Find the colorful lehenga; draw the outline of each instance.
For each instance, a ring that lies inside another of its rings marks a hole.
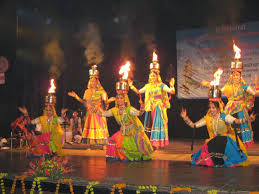
[[[151,132],[150,137],[150,141],[153,147],[163,147],[169,144],[168,133],[168,124],[167,109],[171,107],[170,106],[169,99],[167,93],[169,90],[168,86],[167,86],[161,82],[162,83],[156,84],[148,83],[143,88],[139,90],[140,94],[145,92],[145,112],[146,110],[145,116],[144,125],[147,132]]]
[[[64,141],[63,140],[63,135],[64,133],[60,125],[63,121],[63,119],[62,118],[57,116],[54,108],[52,107],[54,114],[52,120],[48,121],[47,116],[45,115],[39,117],[31,121],[33,125],[34,124],[40,124],[42,134],[36,137],[33,141],[31,145],[32,154],[35,155],[51,154],[56,153],[61,156],[63,153],[62,149]]]
[[[106,153],[106,157],[109,158],[118,159],[124,161],[131,161],[148,160],[152,158],[153,149],[147,136],[144,131],[144,127],[136,115],[137,110],[130,106],[129,105],[121,115],[119,112],[119,108],[115,107],[103,113],[103,116],[114,116],[117,122],[121,127],[120,131],[116,132],[109,140]]]
[[[86,117],[85,118],[85,122],[83,130],[82,137],[87,139],[87,143],[90,144],[107,144],[109,135],[107,125],[106,118],[95,113],[98,111],[104,112],[103,104],[104,98],[107,98],[107,95],[103,88],[99,84],[97,88],[97,90],[90,89],[90,88],[86,90],[83,98],[86,102],[91,104],[92,108],[93,109],[91,109],[87,107]]]
[[[248,122],[241,124],[237,127],[236,127],[238,134],[239,134],[242,141],[246,147],[250,147],[253,146],[254,142],[253,137],[253,133],[251,123],[249,120],[248,110],[253,107],[254,103],[254,96],[248,93],[247,90],[249,86],[242,84],[235,93],[232,84],[227,84],[223,89],[224,92],[228,98],[228,102],[225,107],[224,112],[227,114],[233,115],[238,118],[241,119],[246,119]]]
[[[208,166],[213,167],[223,167],[248,166],[249,164],[246,148],[240,139],[238,137],[238,141],[240,148],[240,150],[236,142],[234,131],[230,124],[226,124],[225,120],[227,120],[226,118],[232,116],[221,113],[218,119],[213,118],[208,114],[194,125],[198,126],[196,127],[201,127],[205,125],[207,126],[209,137],[205,142],[201,149],[196,153],[191,156],[191,164],[196,165]],[[232,119],[233,121],[233,116]]]

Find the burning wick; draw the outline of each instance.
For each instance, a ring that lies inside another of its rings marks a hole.
[[[241,49],[239,49],[234,43],[233,45],[233,49],[235,53],[235,59],[240,59],[241,58],[241,54],[239,53],[241,53]]]
[[[214,74],[214,80],[210,82],[210,85],[213,86],[218,86],[219,85],[220,77],[223,72],[222,68],[219,68]]]
[[[55,91],[56,87],[54,83],[54,79],[51,79],[50,82],[51,87],[50,88],[48,92],[49,93],[55,93]]]
[[[158,61],[158,57],[155,51],[153,51],[153,60],[151,61],[156,62]]]
[[[128,72],[130,71],[130,65],[131,65],[129,61],[127,61],[125,65],[122,66],[119,72],[120,76],[122,73],[123,75],[122,79],[127,80],[128,76]]]

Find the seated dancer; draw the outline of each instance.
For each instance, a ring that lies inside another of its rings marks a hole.
[[[56,154],[60,156],[63,155],[62,147],[63,145],[62,141],[63,135],[63,131],[60,125],[60,124],[64,122],[63,118],[62,117],[58,117],[55,110],[54,105],[48,104],[46,104],[43,115],[35,119],[30,121],[31,124],[33,124],[37,125],[37,130],[41,131],[41,135],[37,136],[36,136],[31,145],[31,148],[32,156],[41,156],[44,154]],[[29,117],[27,109],[24,107],[19,107],[18,109],[26,116],[29,121]],[[62,109],[62,115],[65,110]]]
[[[31,129],[29,125],[28,120],[25,116],[22,115],[10,124],[12,131],[12,137],[13,137],[18,140],[22,143],[24,140],[27,145],[31,144],[32,141],[35,134],[34,130]],[[19,145],[21,146],[21,144]]]
[[[234,131],[230,124],[234,123],[239,124],[245,122],[247,122],[242,119],[237,119],[230,115],[222,113],[223,111],[223,103],[220,98],[210,98],[209,103],[209,110],[206,115],[202,119],[195,123],[192,122],[187,115],[186,109],[183,108],[181,112],[181,116],[188,125],[193,128],[198,128],[206,125],[208,130],[209,138],[198,152],[192,155],[191,160],[191,164],[196,165],[201,165],[213,167],[221,167],[248,166],[249,162],[247,156],[247,152],[245,147],[241,140],[237,136]],[[252,114],[250,116],[250,120],[254,120],[256,115]]]
[[[254,145],[254,136],[252,126],[249,120],[249,111],[254,107],[254,103],[255,97],[259,93],[247,84],[243,78],[243,67],[242,63],[239,58],[235,58],[235,59],[231,64],[231,73],[227,82],[221,90],[228,100],[227,104],[224,108],[224,113],[229,114],[237,118],[247,120],[243,123],[233,125],[238,135],[247,149]],[[205,86],[210,87],[210,84],[206,81],[202,81],[202,85]]]
[[[116,86],[117,88],[117,94],[115,102],[115,106],[107,111],[103,112],[97,112],[101,115],[107,117],[114,116],[118,124],[121,126],[120,131],[116,132],[109,140],[106,153],[106,157],[109,158],[116,159],[124,161],[130,161],[151,160],[152,156],[153,149],[148,137],[147,136],[144,131],[144,128],[137,116],[142,115],[144,111],[144,107],[141,103],[140,111],[133,108],[130,104],[127,94],[127,90],[123,90],[123,85],[128,84],[125,82],[117,82]]]
[[[82,118],[78,117],[78,112],[76,111],[73,112],[73,116],[70,120],[70,129],[72,132],[72,138],[73,142],[77,143],[81,143],[82,137],[82,132],[81,119]]]

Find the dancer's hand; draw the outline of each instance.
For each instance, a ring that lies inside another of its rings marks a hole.
[[[61,114],[62,116],[66,114],[65,113],[69,110],[66,108],[62,108],[61,110]]]
[[[99,110],[97,110],[96,113],[97,114],[101,116],[102,116],[102,112]]]
[[[203,79],[201,83],[202,85],[203,86],[210,88],[211,87],[210,83],[204,80]]]
[[[128,79],[128,83],[130,87],[133,85],[133,81],[130,79]]]
[[[28,115],[28,111],[27,111],[26,107],[18,107],[18,110],[24,114],[24,115]]]
[[[252,122],[254,122],[256,118],[257,113],[256,115],[254,112],[252,112],[249,117],[249,120]]]
[[[73,91],[69,92],[68,91],[68,95],[75,98],[77,97],[77,94]]]
[[[175,83],[175,79],[173,78],[172,77],[169,83],[171,88],[173,88]]]
[[[108,103],[110,103],[116,100],[116,98],[114,97],[112,97],[108,99]]]
[[[187,112],[185,108],[183,106],[180,114],[180,116],[185,120],[187,116]]]
[[[258,77],[256,73],[255,76],[254,81],[255,85],[255,88],[258,88]]]
[[[94,112],[96,112],[94,105],[92,104],[90,100],[89,99],[86,103],[86,107],[89,111]]]
[[[145,111],[145,105],[142,103],[140,103],[140,110],[141,116]]]

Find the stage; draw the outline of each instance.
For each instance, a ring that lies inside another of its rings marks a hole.
[[[158,193],[169,193],[170,189],[177,186],[186,187],[190,187],[194,193],[207,193],[207,191],[215,189],[224,192],[228,192],[232,191],[244,193],[251,191],[259,191],[259,143],[256,143],[254,147],[248,150],[250,163],[250,167],[222,168],[195,167],[189,164],[191,153],[190,148],[191,140],[175,140],[170,142],[170,145],[161,150],[155,150],[151,161],[133,162],[124,162],[109,160],[105,159],[105,148],[95,147],[89,148],[85,145],[79,144],[70,145],[66,143],[64,151],[69,158],[69,163],[74,170],[67,176],[73,180],[73,185],[78,189],[76,193],[84,192],[85,187],[89,181],[99,181],[100,184],[95,187],[102,193],[109,193],[112,185],[118,183],[126,183],[128,192],[135,192],[139,185],[152,185],[157,186]],[[24,149],[15,149],[11,150],[0,150],[0,172],[8,172],[9,176],[20,175],[28,169],[29,160]],[[194,146],[194,153],[201,147],[203,140],[196,140]]]

